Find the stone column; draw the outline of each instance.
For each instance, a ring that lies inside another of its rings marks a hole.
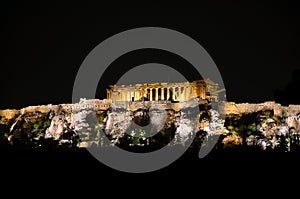
[[[184,87],[180,87],[179,90],[180,101],[183,102],[184,100],[184,89],[182,92],[182,88]]]
[[[204,92],[203,85],[199,85],[199,95],[200,99],[204,99],[204,98],[203,95],[204,97]]]
[[[177,87],[172,87],[172,99],[175,100],[175,88]]]
[[[133,91],[129,92],[131,93],[130,100],[130,101],[134,101],[135,99],[135,92]],[[131,99],[134,98],[133,100]]]
[[[147,97],[147,88],[145,88],[144,91],[144,97],[148,98]]]
[[[129,101],[130,96],[130,92],[126,91],[125,94],[125,101]]]
[[[115,100],[115,97],[112,92],[111,97],[110,99],[112,100]]]
[[[155,100],[158,101],[158,88],[155,88]]]
[[[116,95],[117,97],[117,101],[121,101],[122,99],[121,92],[120,92]]]
[[[168,86],[167,91],[167,99],[165,100],[169,100],[170,94],[170,88]]]
[[[193,87],[193,95],[196,99],[197,95],[197,87]]]
[[[150,88],[150,101],[153,101],[152,90],[152,88]]]
[[[128,91],[128,101],[131,101],[132,93],[131,91]]]
[[[134,101],[138,101],[139,99],[139,90],[136,90],[135,88],[134,93]]]
[[[195,86],[195,97],[200,97],[201,98],[200,94],[201,96],[200,91],[201,87],[200,89],[201,86],[197,84]]]
[[[161,100],[164,100],[164,88],[161,88]]]
[[[135,88],[133,92],[134,94],[134,101],[136,101],[137,97],[137,92]]]
[[[126,93],[126,100],[124,101],[130,101],[130,92],[128,91],[126,91],[125,95]]]
[[[120,90],[119,92],[120,92],[118,96],[119,96],[119,101],[123,101],[123,94]]]
[[[185,100],[188,101],[190,100],[190,87],[189,86],[185,88]]]
[[[136,100],[135,101],[141,100],[140,99],[140,90],[138,88],[138,91],[136,93]]]
[[[207,98],[206,97],[207,88],[205,84],[203,87],[203,99]]]
[[[122,91],[120,91],[120,101],[121,101],[125,100],[123,98],[124,95]]]
[[[130,91],[128,91],[128,101],[131,101],[132,92]]]
[[[182,93],[183,98],[182,96],[183,100],[183,101],[187,101],[186,98],[186,87],[184,85]]]
[[[114,101],[118,100],[119,94],[118,96],[117,92],[112,92],[111,97],[112,100]]]
[[[196,94],[197,96],[196,87],[194,86],[192,86],[191,91],[191,95],[193,98],[197,97]]]

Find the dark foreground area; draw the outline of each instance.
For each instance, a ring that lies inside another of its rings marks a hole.
[[[111,180],[123,186],[129,186],[128,182],[134,182],[134,186],[143,186],[143,183],[154,181],[155,183],[169,185],[171,184],[184,185],[185,181],[192,182],[196,180],[197,183],[212,183],[216,186],[226,186],[227,182],[233,181],[235,186],[239,186],[239,182],[255,181],[256,185],[267,183],[281,183],[279,179],[284,179],[285,183],[294,178],[299,180],[300,165],[299,161],[300,157],[300,153],[292,152],[288,153],[259,151],[233,150],[215,150],[202,159],[198,159],[198,151],[194,150],[190,150],[170,165],[160,170],[152,172],[139,174],[125,173],[109,168],[97,160],[84,148],[79,149],[43,151],[21,150],[16,149],[12,150],[3,150],[0,152],[1,162],[1,171],[3,175],[2,180],[26,184],[28,180],[32,181],[36,184],[44,183],[53,179],[57,183],[63,182],[67,184],[74,183],[79,186],[83,182],[96,182],[100,184],[106,184]],[[142,184],[137,183],[142,181]]]
[[[119,198],[135,197],[144,198],[144,196],[150,197],[167,197],[176,196],[179,194],[188,197],[216,197],[214,196],[237,198],[245,197],[250,194],[254,197],[258,195],[267,197],[274,196],[278,194],[288,195],[292,195],[298,188],[300,174],[300,153],[287,153],[260,151],[226,150],[215,150],[202,159],[198,159],[198,151],[194,150],[187,151],[184,155],[170,165],[160,170],[148,173],[137,174],[120,172],[110,168],[99,162],[84,148],[72,150],[34,151],[27,151],[13,150],[0,152],[1,160],[1,183],[2,191],[8,192],[12,194],[20,194],[28,196],[60,196],[69,198],[75,196],[80,196],[85,198],[97,196],[101,197],[107,194]]]

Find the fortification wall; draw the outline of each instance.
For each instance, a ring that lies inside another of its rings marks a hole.
[[[50,104],[46,105],[31,106],[25,107],[19,110],[13,109],[0,110],[0,116],[5,119],[8,120],[15,118],[19,115],[23,115],[29,113],[48,113],[53,110],[56,113],[63,111],[67,113],[72,113],[72,111],[76,111],[84,109],[99,111],[106,110],[110,108],[127,108],[131,110],[136,110],[142,108],[148,108],[153,107],[161,109],[172,109],[178,111],[181,109],[189,107],[193,107],[199,103],[204,103],[197,101],[197,99],[188,102],[176,103],[172,103],[169,101],[156,101],[134,102],[120,102],[112,103],[112,100],[103,99],[105,100],[93,99],[88,100],[83,99],[79,103],[71,104],[64,104],[54,105]],[[275,115],[280,116],[285,113],[287,116],[298,115],[300,112],[300,105],[295,105],[283,106],[273,101],[269,101],[262,103],[250,103],[220,102],[221,112],[228,114],[239,114],[255,112],[266,110],[273,110]]]

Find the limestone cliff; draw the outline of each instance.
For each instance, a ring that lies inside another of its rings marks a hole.
[[[219,112],[210,108],[209,102],[193,99],[187,102],[177,103],[166,101],[118,102],[114,103],[110,100],[100,100],[96,99],[88,100],[83,99],[75,104],[68,104],[31,106],[16,110],[0,110],[0,141],[7,144],[29,146],[35,148],[42,146],[50,140],[54,141],[59,145],[64,145],[73,147],[94,145],[99,146],[105,146],[113,144],[144,145],[155,144],[159,146],[165,145],[173,139],[177,143],[183,144],[192,134],[196,134],[195,139],[201,142],[207,136],[221,135],[221,143],[223,147],[237,145],[258,146],[262,148],[275,148],[282,145],[285,151],[290,150],[293,142],[297,144],[295,140],[300,133],[300,105],[283,106],[274,102],[268,102],[256,104],[227,102],[218,102]],[[112,143],[104,143],[101,132],[105,132]]]

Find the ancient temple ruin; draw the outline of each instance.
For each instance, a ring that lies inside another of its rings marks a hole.
[[[109,90],[107,88],[107,99],[110,99],[114,101],[150,101],[168,100],[173,101],[183,102],[188,101],[193,98],[207,99],[212,100],[218,101],[218,94],[225,89],[219,89],[218,83],[216,83],[209,79],[204,80],[198,80],[190,82],[172,83],[148,83],[131,85],[111,85]]]

